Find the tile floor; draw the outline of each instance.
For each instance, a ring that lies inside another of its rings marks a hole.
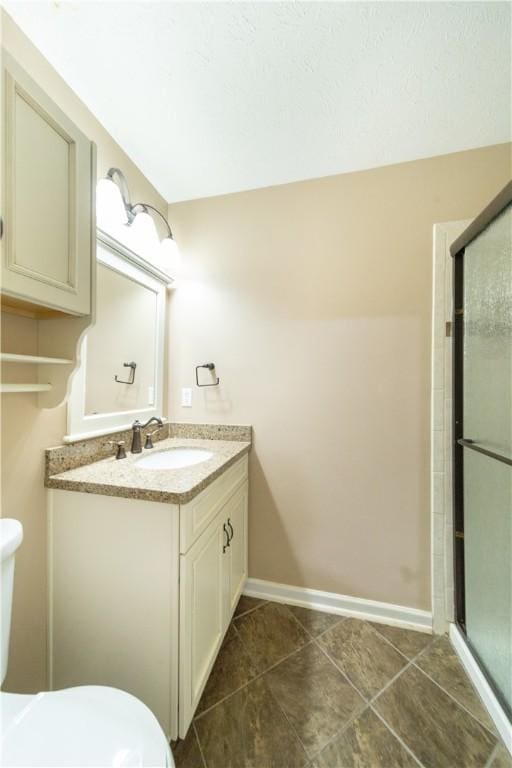
[[[178,768],[372,768],[512,768],[512,760],[499,741],[493,725],[446,638],[401,629],[250,598],[242,596],[186,739],[172,746]]]

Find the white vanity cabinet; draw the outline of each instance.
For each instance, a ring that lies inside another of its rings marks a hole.
[[[72,315],[85,316],[91,313],[91,273],[95,243],[93,206],[95,175],[95,160],[94,145],[17,63],[9,54],[2,50],[3,103],[2,108],[2,155],[3,179],[1,284],[3,304],[13,307],[38,306]]]
[[[50,604],[49,641],[50,688],[54,689],[89,684],[121,687],[144,701],[156,715],[169,738],[185,737],[247,577],[247,540],[248,462],[246,454],[187,504],[178,505],[61,490],[49,490],[49,582]]]
[[[208,526],[186,553],[180,556],[180,681],[179,704],[179,733],[186,733],[217,655],[225,633],[247,578],[247,481],[243,481],[225,503]],[[243,467],[236,467],[241,472]]]

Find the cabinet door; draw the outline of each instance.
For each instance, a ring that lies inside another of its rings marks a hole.
[[[179,508],[167,503],[87,494],[52,489],[48,494],[49,591],[50,605],[48,636],[50,667],[50,690],[83,685],[105,685],[125,690],[143,701],[156,716],[168,737],[176,739],[178,730],[179,574]]]
[[[179,736],[184,739],[221,644],[225,627],[225,574],[223,549],[226,540],[223,526],[225,519],[222,515],[218,515],[185,555],[180,555],[180,654],[179,707]]]
[[[228,575],[226,580],[228,593],[227,606],[228,615],[226,621],[230,620],[246,582],[248,573],[247,538],[248,485],[246,481],[230,499],[223,509],[222,516],[225,521],[231,537],[225,563],[228,570]]]
[[[9,55],[3,51],[2,75],[4,92],[2,145],[4,177],[3,200],[2,292],[13,298],[79,315],[88,315],[91,310],[91,266],[95,239],[92,235],[93,212],[93,159],[92,144],[49,97]]]

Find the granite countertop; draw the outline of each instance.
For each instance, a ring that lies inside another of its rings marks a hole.
[[[165,469],[153,470],[138,468],[136,462],[143,456],[149,455],[150,451],[144,449],[142,454],[132,454],[127,451],[127,459],[116,460],[114,456],[66,471],[48,475],[44,484],[49,488],[177,504],[186,504],[251,449],[251,442],[210,439],[189,439],[178,437],[163,439],[155,445],[154,452],[177,447],[191,447],[205,449],[213,453],[213,457],[199,464],[179,469]]]

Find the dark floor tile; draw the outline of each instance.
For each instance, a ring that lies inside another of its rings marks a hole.
[[[235,628],[232,624],[228,630],[224,641],[220,650],[196,711],[196,716],[252,680],[258,673],[247,652]]]
[[[366,622],[349,618],[336,625],[321,636],[318,641],[336,663],[347,675],[364,697],[370,698],[377,694],[407,663],[406,658],[397,651]]]
[[[248,596],[242,595],[239,600],[234,612],[234,618],[241,615],[256,608],[261,605],[263,605],[265,601],[260,599],[254,598]]]
[[[418,768],[418,764],[372,710],[368,708],[344,731],[329,744],[314,760],[315,768]]]
[[[201,746],[208,768],[301,768],[308,762],[305,753],[298,739],[274,699],[264,679],[259,678],[206,713],[195,722]]]
[[[287,606],[288,608],[298,620],[305,629],[313,636],[317,636],[342,620],[342,617],[335,615],[323,612],[296,606]]]
[[[505,748],[501,743],[497,749],[490,764],[490,768],[512,768],[512,758],[509,752]]]
[[[372,622],[372,626],[382,635],[387,639],[402,653],[410,659],[417,655],[433,641],[433,636],[430,634]]]
[[[345,678],[314,643],[310,643],[267,673],[265,678],[275,697],[310,756],[319,751],[342,727],[355,714],[366,706],[364,701]]]
[[[483,768],[497,741],[476,720],[460,707],[442,690],[430,680],[415,666],[411,666],[378,697],[374,705],[387,722],[420,760],[426,768]]]
[[[437,640],[417,661],[417,665],[431,677],[467,709],[484,725],[494,732],[495,730],[493,723],[456,654],[447,638],[443,637]]]
[[[267,603],[255,611],[247,613],[236,619],[235,625],[250,657],[261,673],[309,641],[309,636],[293,617],[284,605],[276,603]]]
[[[177,742],[172,742],[171,746],[176,768],[204,768],[204,763],[200,751],[199,746],[193,726],[191,725],[188,731],[186,738]]]

